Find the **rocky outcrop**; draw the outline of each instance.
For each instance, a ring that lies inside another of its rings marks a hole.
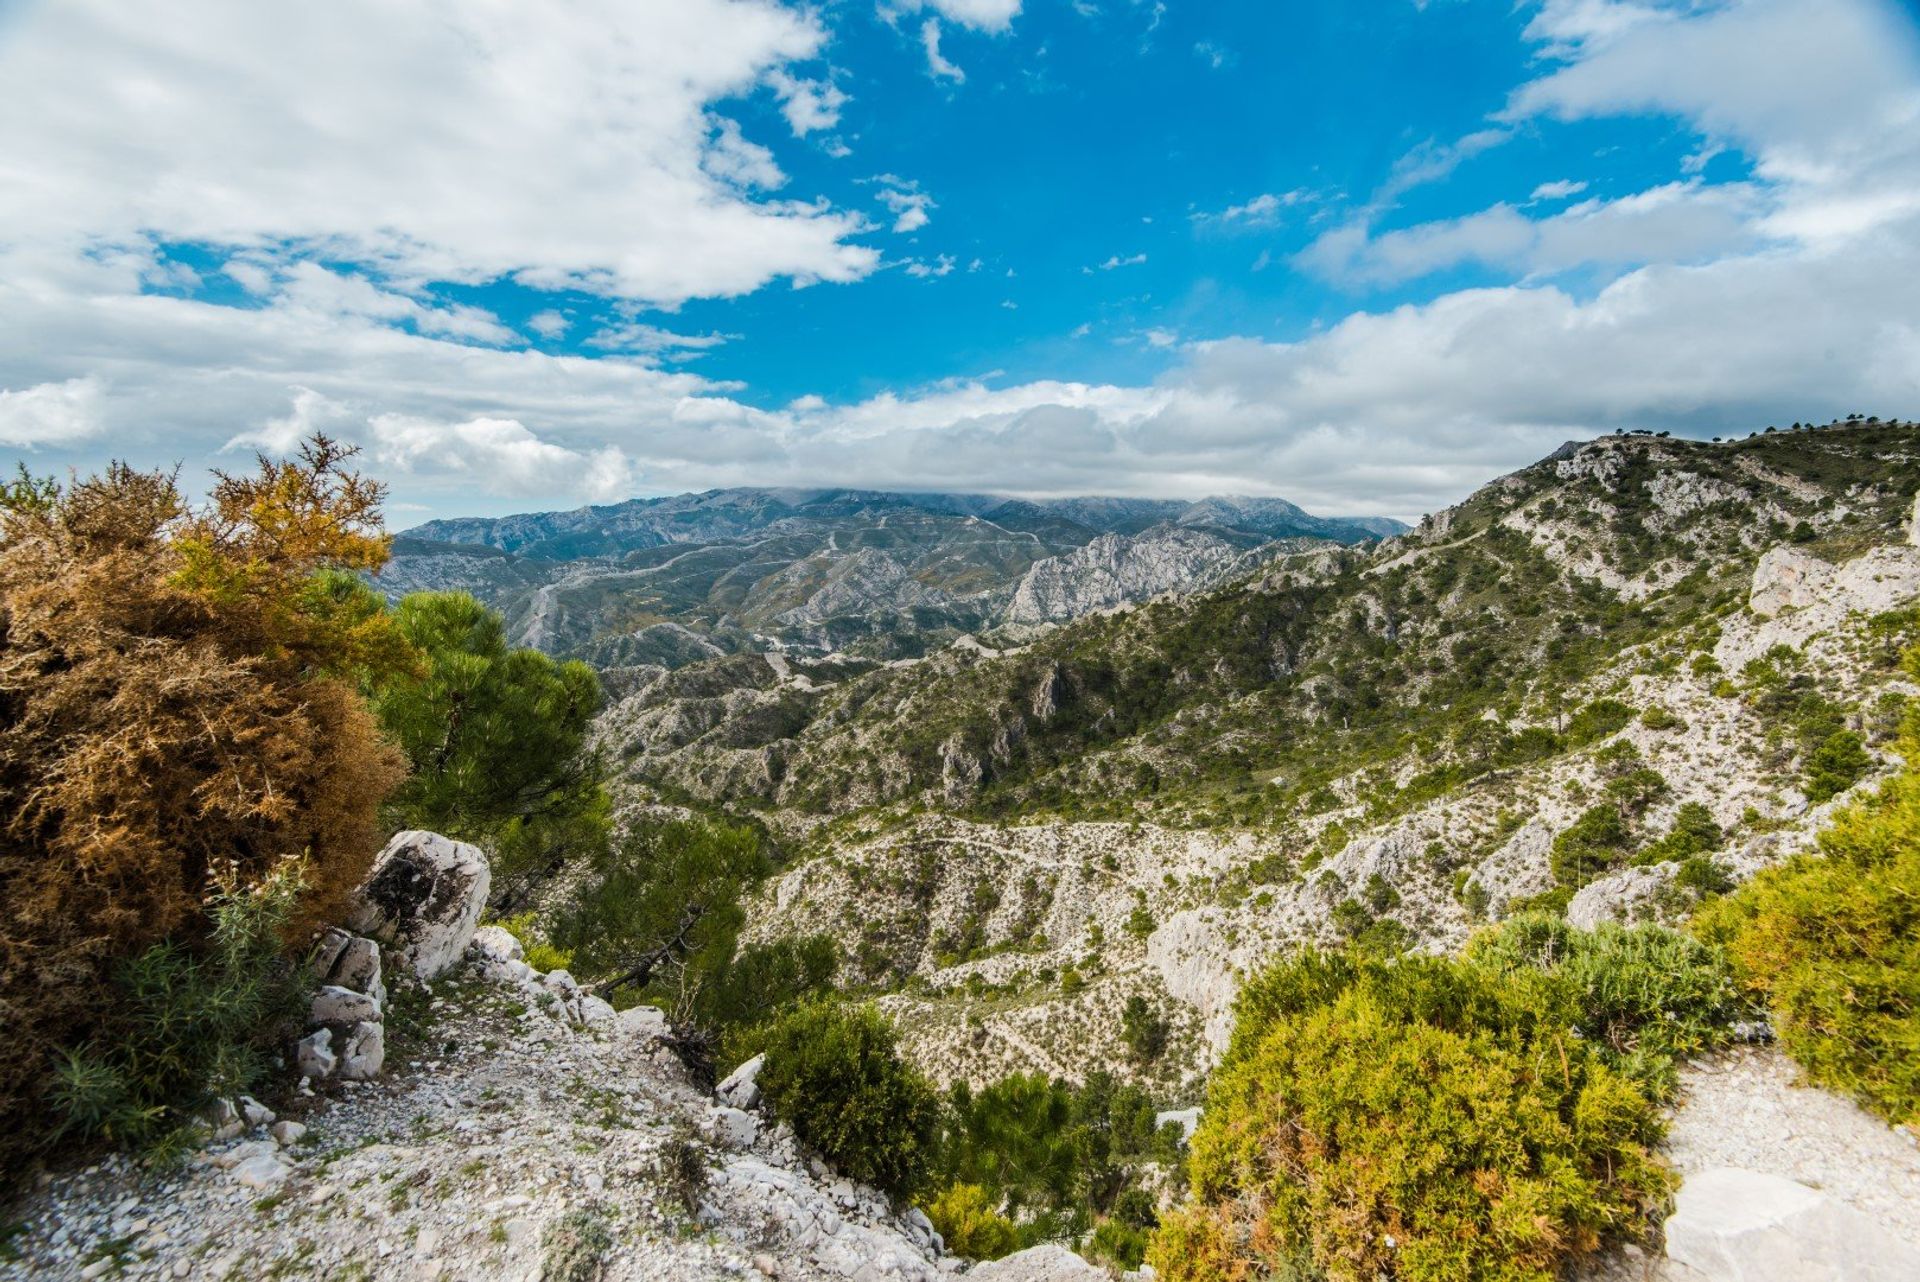
[[[1757,614],[1772,616],[1785,610],[1805,608],[1816,603],[1822,590],[1833,576],[1834,568],[1830,563],[1790,545],[1782,544],[1764,552],[1755,570],[1749,598],[1750,608]]]
[[[387,998],[379,947],[374,940],[333,928],[324,932],[309,957],[309,964],[320,983],[310,1002],[307,1033],[295,1046],[295,1067],[306,1081],[320,1081],[337,1076],[346,1081],[366,1081],[379,1074],[385,1061],[384,1007]]]
[[[1718,1168],[1690,1177],[1682,1185],[1664,1229],[1668,1259],[1692,1272],[1681,1275],[1707,1282],[1907,1282],[1920,1277],[1920,1251],[1889,1233],[1879,1223],[1812,1188],[1783,1177],[1735,1168]]]
[[[397,833],[377,858],[368,879],[357,894],[347,925],[394,950],[403,964],[422,981],[436,978],[464,955],[485,906],[490,885],[490,869],[479,848],[430,832],[413,830]]]
[[[1105,534],[1071,553],[1035,562],[1018,584],[1002,618],[1005,623],[1029,625],[1063,621],[1149,599],[1166,591],[1193,591],[1217,581],[1243,564],[1247,545],[1206,529],[1180,526],[1160,526],[1136,535]]]

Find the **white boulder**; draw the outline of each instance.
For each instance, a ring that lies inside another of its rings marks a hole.
[[[737,1067],[717,1085],[715,1094],[727,1104],[740,1109],[753,1109],[758,1103],[762,1094],[757,1085],[757,1076],[764,1063],[764,1055],[755,1055]]]
[[[430,832],[411,830],[396,834],[377,858],[368,879],[358,893],[347,925],[397,950],[408,968],[423,980],[434,979],[462,958],[476,931],[490,889],[490,871],[485,856],[477,847]]]
[[[336,985],[326,985],[317,990],[310,1007],[310,1022],[314,1024],[344,1024],[350,1026],[365,1021],[379,1021],[382,1017],[381,1004],[369,995]]]
[[[300,1040],[296,1047],[296,1063],[302,1078],[325,1079],[333,1073],[338,1063],[338,1058],[331,1045],[333,1035],[330,1029],[320,1028]]]
[[[646,1040],[657,1041],[666,1039],[669,1034],[669,1027],[663,1011],[654,1006],[635,1006],[617,1013],[613,1024],[618,1032]]]
[[[365,1021],[355,1025],[348,1037],[338,1065],[339,1076],[346,1080],[369,1080],[378,1074],[384,1063],[384,1027],[380,1022]]]
[[[739,1109],[728,1107],[718,1107],[711,1111],[709,1119],[709,1132],[714,1142],[729,1148],[743,1150],[751,1147],[758,1134],[758,1121],[753,1115]]]
[[[489,925],[478,927],[469,946],[479,960],[500,963],[524,960],[524,949],[521,943],[511,932],[500,926]]]
[[[1109,1273],[1059,1245],[1048,1244],[1033,1247],[975,1267],[966,1276],[974,1282],[1110,1282]]]
[[[1819,1191],[1780,1176],[1733,1168],[1716,1168],[1688,1177],[1676,1196],[1675,1209],[1665,1226],[1667,1256],[1710,1282],[1907,1282],[1920,1277],[1920,1250],[1892,1234],[1878,1222]]]

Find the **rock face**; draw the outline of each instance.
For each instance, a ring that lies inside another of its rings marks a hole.
[[[1767,550],[1755,569],[1749,601],[1754,613],[1770,616],[1787,609],[1805,608],[1817,602],[1821,590],[1832,577],[1834,566],[1786,543]]]
[[[463,956],[474,934],[490,888],[490,871],[484,855],[476,847],[429,832],[413,830],[397,833],[379,856],[349,918],[349,927],[396,950],[404,964],[423,981],[436,978]]]
[[[1162,526],[1131,536],[1108,532],[1069,554],[1039,561],[1029,569],[1016,588],[1005,615],[1005,622],[1028,625],[1063,621],[1142,600],[1173,590],[1194,590],[1218,580],[1241,563],[1245,545],[1206,529],[1181,526]]]
[[[1920,1253],[1870,1218],[1805,1185],[1778,1176],[1731,1168],[1719,1168],[1691,1177],[1681,1187],[1665,1229],[1667,1256],[1709,1282],[1907,1282],[1920,1276]]]

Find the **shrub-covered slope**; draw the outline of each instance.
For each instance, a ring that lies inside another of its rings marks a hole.
[[[739,656],[647,680],[601,718],[599,733],[635,791],[756,811],[782,837],[789,863],[750,915],[749,937],[828,929],[847,952],[842,981],[883,990],[913,1052],[936,1077],[986,1081],[1005,1071],[1075,1072],[1106,1062],[1172,1096],[1190,1088],[1223,1041],[1237,976],[1299,942],[1453,949],[1481,922],[1535,904],[1582,921],[1680,917],[1695,900],[1807,845],[1835,797],[1882,768],[1910,682],[1896,666],[1920,591],[1920,550],[1907,545],[1920,428],[1862,423],[1718,444],[1629,435],[1564,450],[1377,549],[1312,551],[1210,592],[1065,625],[1013,646],[992,634],[911,665],[824,666]],[[1169,1050],[1149,1060],[1124,1054],[1123,1014],[1134,997],[1170,1024]]]

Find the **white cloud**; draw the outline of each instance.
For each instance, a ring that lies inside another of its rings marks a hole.
[[[1283,193],[1264,193],[1240,204],[1231,205],[1217,213],[1195,213],[1190,217],[1197,223],[1239,228],[1266,228],[1278,225],[1283,211],[1319,200],[1318,194],[1305,189],[1294,189]]]
[[[955,270],[956,260],[952,255],[940,254],[933,263],[916,260],[907,263],[905,269],[909,275],[919,278],[942,278]]]
[[[449,423],[395,414],[380,414],[369,420],[370,454],[375,461],[401,473],[484,478],[494,493],[535,496],[560,492],[578,493],[591,500],[602,501],[629,496],[636,477],[632,464],[618,447],[608,446],[588,452],[570,449],[539,438],[517,420],[487,417]]]
[[[1532,191],[1529,198],[1535,201],[1564,199],[1585,191],[1589,186],[1588,182],[1573,180],[1556,180],[1540,183]]]
[[[26,448],[75,444],[101,434],[103,428],[99,413],[102,390],[98,380],[88,375],[57,382],[45,382],[15,390],[0,390],[0,444]]]
[[[1758,44],[1733,16],[1789,13],[1768,0],[1673,14],[1600,3],[1547,5],[1536,36],[1553,51],[1538,83],[1608,60],[1609,74],[1516,96],[1516,121],[1642,109],[1646,93],[1692,95],[1617,59],[1668,56],[1641,35],[1697,21],[1719,34],[1691,51],[1702,81],[1727,85],[1727,103],[1664,106],[1761,160],[1756,181],[1728,186],[1680,182],[1531,219],[1503,205],[1376,236],[1370,222],[1339,230],[1335,268],[1393,275],[1464,261],[1489,263],[1524,279],[1347,319],[1289,344],[1244,339],[1171,345],[1165,372],[1146,385],[956,380],[838,405],[812,395],[763,411],[735,387],[647,357],[720,337],[630,333],[625,354],[588,359],[506,342],[485,311],[444,306],[418,283],[442,270],[471,281],[500,270],[615,292],[738,291],[775,276],[821,277],[815,256],[850,248],[804,210],[754,196],[752,152],[733,155],[742,172],[717,178],[708,157],[724,141],[713,106],[817,50],[806,20],[742,3],[723,11],[799,34],[792,52],[743,57],[740,31],[680,44],[691,89],[629,84],[628,106],[655,108],[664,128],[588,131],[619,165],[531,154],[581,140],[503,111],[468,91],[471,66],[413,57],[428,36],[367,40],[366,8],[342,4],[361,45],[312,36],[370,83],[385,120],[418,121],[422,135],[352,152],[366,182],[323,139],[274,153],[259,137],[301,138],[313,121],[226,120],[159,103],[162,122],[225,127],[219,145],[188,135],[177,165],[145,154],[171,135],[135,120],[120,185],[93,174],[134,90],[63,48],[95,95],[50,94],[16,42],[88,14],[103,34],[130,29],[79,2],[19,15],[0,57],[21,108],[0,123],[0,142],[24,135],[20,112],[62,107],[44,128],[85,155],[48,161],[38,141],[2,152],[40,180],[47,207],[0,187],[10,246],[0,250],[0,389],[0,439],[86,468],[103,448],[143,465],[204,461],[233,440],[273,446],[316,424],[366,446],[368,467],[394,485],[395,510],[451,514],[737,484],[941,485],[1027,493],[1281,493],[1314,509],[1417,515],[1571,438],[1625,425],[1712,434],[1848,411],[1911,414],[1920,406],[1920,333],[1910,282],[1920,278],[1920,208],[1906,103],[1920,85],[1920,65],[1897,39],[1851,46],[1859,84],[1838,73],[1815,32],[1808,81],[1844,106],[1782,125],[1740,103]],[[187,190],[207,194],[206,227],[248,227],[225,270],[255,297],[241,309],[151,291],[158,255],[137,233],[150,209],[169,236],[195,227],[163,181],[177,171]],[[211,75],[260,85],[277,72],[253,9],[235,6],[230,23],[136,32],[164,72],[204,43]],[[340,100],[302,90],[291,99],[353,138],[377,137],[346,78],[294,46],[287,77],[337,88]],[[1380,206],[1507,136],[1504,127],[1412,153],[1383,188]],[[308,262],[288,238],[381,255],[378,282]],[[682,7],[713,18],[718,0],[616,8],[608,21],[674,24]],[[740,236],[671,233],[691,191]],[[671,177],[662,211],[632,200],[631,174]],[[1883,11],[1832,0],[1811,8],[1843,29]],[[1551,274],[1580,263],[1606,263],[1609,276],[1562,289]],[[589,47],[581,74],[607,92],[623,84]],[[527,82],[566,96],[574,86],[533,66]],[[1813,137],[1832,141],[1821,167],[1796,163]],[[205,93],[170,72],[147,82],[190,97]],[[66,237],[62,218],[96,237],[85,255]],[[422,81],[403,93],[385,58]],[[97,62],[120,67],[121,52],[104,38]],[[488,167],[495,133],[510,180]],[[464,117],[435,105],[445,93],[470,110]],[[486,172],[466,174],[432,147]],[[535,31],[548,54],[568,46]],[[498,194],[503,210],[468,207]]]
[[[541,337],[552,340],[562,337],[571,327],[571,323],[567,317],[557,310],[547,309],[539,312],[530,317],[527,323],[529,329]]]
[[[841,110],[849,97],[832,82],[797,78],[782,69],[776,69],[768,75],[768,82],[782,102],[782,111],[796,137],[803,137],[814,131],[831,128],[838,124]]]
[[[890,174],[877,176],[873,181],[879,185],[878,198],[895,216],[892,229],[895,233],[904,234],[914,232],[927,225],[930,220],[930,211],[937,206],[930,196],[919,190],[917,184]]]
[[[600,350],[635,353],[646,355],[666,355],[678,358],[708,350],[726,343],[730,336],[716,333],[701,335],[683,334],[640,322],[627,322],[600,329],[586,340],[586,345]]]
[[[393,279],[479,281],[510,274],[545,287],[575,287],[658,303],[749,292],[773,279],[856,280],[879,265],[873,250],[850,242],[862,220],[811,202],[765,200],[749,189],[771,187],[778,167],[730,121],[715,123],[708,105],[743,93],[793,62],[816,56],[826,37],[818,19],[766,0],[680,0],[668,5],[601,0],[557,0],[549,5],[400,6],[366,0],[290,9],[225,0],[182,0],[157,22],[150,11],[104,0],[28,6],[9,17],[0,60],[11,109],[0,117],[0,148],[13,179],[0,186],[0,219],[10,242],[71,246],[135,243],[148,236],[235,248],[307,247],[333,263],[369,264]]]
[[[296,385],[291,388],[292,404],[287,414],[267,420],[256,427],[235,434],[221,447],[223,452],[251,448],[275,456],[289,456],[303,440],[317,431],[331,431],[351,418],[347,407],[312,389]]]
[[[1589,200],[1544,219],[1534,219],[1503,203],[1473,214],[1370,236],[1361,224],[1350,224],[1321,235],[1295,258],[1296,265],[1314,274],[1345,283],[1380,285],[1402,282],[1470,262],[1527,275],[1590,266],[1620,268],[1655,262],[1693,261],[1749,246],[1760,238],[1753,224],[1760,202],[1754,188],[1736,183],[1710,186],[1678,182],[1609,202]]]
[[[1920,208],[1920,60],[1912,23],[1881,0],[1744,0],[1694,12],[1584,1],[1548,3],[1528,28],[1533,37],[1550,41],[1564,64],[1515,91],[1506,115],[1570,120],[1637,112],[1657,112],[1688,119],[1705,139],[1702,157],[1727,144],[1752,156],[1759,178],[1774,185],[1779,205],[1771,229],[1806,240],[1847,235]]]
[[[882,4],[883,12],[904,13],[931,10],[958,24],[975,30],[998,33],[1006,31],[1022,9],[1022,0],[895,0],[889,4]]]
[[[957,83],[964,83],[966,78],[964,70],[947,59],[942,53],[940,45],[941,37],[940,23],[935,19],[929,17],[921,26],[921,39],[927,60],[929,72],[936,79],[950,79]]]
[[[1129,256],[1112,255],[1097,266],[1103,271],[1110,271],[1125,267],[1143,264],[1147,261],[1147,255],[1143,251]]]

